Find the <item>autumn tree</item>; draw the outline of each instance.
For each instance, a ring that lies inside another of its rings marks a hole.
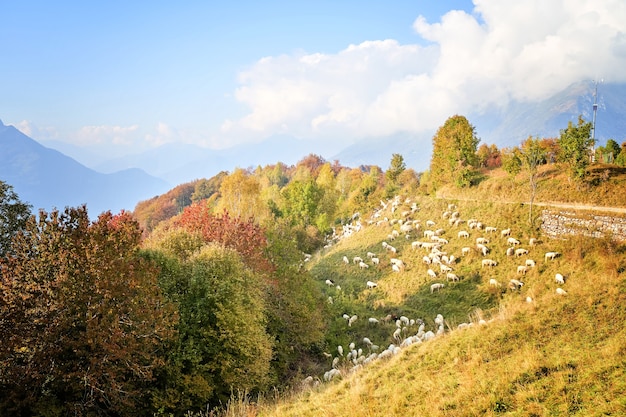
[[[476,153],[479,140],[476,135],[474,126],[463,116],[456,115],[449,118],[437,131],[433,139],[433,150],[430,167],[430,177],[436,187],[448,183],[454,183],[459,186],[466,186],[471,185],[473,173],[478,161]]]
[[[590,148],[593,144],[593,140],[590,136],[592,126],[591,122],[585,122],[581,115],[576,126],[570,120],[566,129],[561,129],[559,139],[557,140],[560,150],[558,157],[558,161],[562,163],[567,167],[571,179],[582,181],[586,176],[586,171],[590,161]]]
[[[217,211],[220,212],[225,210],[233,216],[246,219],[252,218],[259,222],[266,218],[269,214],[266,206],[261,199],[261,190],[259,182],[257,178],[249,174],[242,169],[238,168],[231,174],[227,176],[221,181],[220,192],[221,197],[217,206]]]
[[[313,224],[318,212],[318,206],[323,195],[322,190],[314,180],[302,181],[295,180],[291,182],[283,189],[281,193],[284,199],[284,207],[283,211],[286,217],[290,219],[293,225],[307,226]]]
[[[0,180],[0,258],[4,257],[10,245],[11,240],[19,231],[23,230],[30,215],[30,206],[19,199],[12,186]]]
[[[521,172],[522,166],[522,161],[520,153],[520,149],[517,147],[509,149],[503,149],[502,154],[502,166],[505,171],[512,177],[514,177]]]
[[[620,166],[626,166],[626,142],[622,142],[620,152],[615,161],[616,164]]]
[[[239,217],[233,217],[226,211],[218,215],[213,214],[211,208],[205,204],[197,203],[186,208],[167,228],[181,228],[190,233],[199,234],[205,243],[214,242],[234,250],[239,253],[248,266],[256,270],[269,271],[273,268],[264,256],[264,252],[267,242],[261,227],[251,218],[245,220]]]
[[[114,216],[108,212],[102,214],[91,224],[86,209],[82,207],[48,213],[41,211],[38,218],[30,218],[23,233],[19,233],[12,242],[12,254],[2,263],[3,274],[0,286],[0,329],[3,339],[0,349],[0,415],[153,415],[149,403],[154,383],[164,366],[166,343],[172,339],[175,316],[162,297],[156,281],[157,272],[152,263],[145,261],[137,252],[141,234],[138,224],[127,212]]]

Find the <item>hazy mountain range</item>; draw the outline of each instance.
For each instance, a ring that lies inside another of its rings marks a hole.
[[[242,145],[222,150],[213,150],[186,144],[167,144],[143,153],[116,158],[105,162],[98,162],[95,149],[81,148],[64,143],[46,143],[59,151],[43,146],[11,126],[4,126],[0,121],[0,179],[13,185],[22,200],[30,202],[35,209],[71,206],[87,203],[91,214],[108,209],[116,211],[122,208],[132,210],[137,202],[162,193],[176,185],[199,178],[209,178],[221,171],[231,171],[236,167],[252,167],[280,162],[294,164],[308,154],[315,153],[330,161],[339,160],[344,166],[377,165],[386,170],[394,153],[400,153],[404,158],[407,166],[419,171],[427,169],[431,157],[433,131],[420,134],[399,133],[392,136],[361,139],[342,149],[329,147],[328,142],[318,143],[285,136],[273,136],[259,143]],[[594,83],[583,81],[543,101],[536,103],[513,102],[504,108],[492,110],[482,114],[466,115],[474,126],[482,143],[495,144],[500,148],[515,146],[528,137],[558,137],[559,131],[567,126],[568,121],[576,122],[579,115],[591,122],[594,97]],[[626,140],[626,84],[601,84],[599,88],[596,138],[601,146],[611,137],[620,143]]]

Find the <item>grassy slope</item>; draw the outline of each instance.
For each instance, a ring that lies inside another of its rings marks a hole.
[[[393,324],[373,328],[366,323],[365,316],[381,317],[391,312],[424,319],[429,330],[434,328],[433,318],[438,313],[444,314],[449,331],[462,322],[483,317],[490,320],[487,325],[451,331],[429,342],[404,348],[400,354],[387,360],[379,360],[357,372],[345,374],[342,380],[325,384],[283,399],[276,405],[262,405],[255,408],[254,413],[267,416],[426,415],[431,416],[536,415],[626,415],[626,248],[606,241],[577,238],[562,241],[546,240],[530,252],[529,256],[537,261],[537,267],[523,278],[526,284],[521,293],[488,288],[489,278],[496,277],[501,283],[516,276],[516,268],[525,258],[509,258],[504,253],[507,244],[497,235],[492,236],[490,257],[500,262],[497,267],[488,271],[480,267],[481,254],[473,253],[455,266],[456,272],[464,278],[459,284],[449,284],[440,294],[430,294],[426,268],[420,261],[425,252],[410,250],[410,241],[400,238],[392,243],[400,249],[398,256],[407,263],[407,270],[399,274],[390,272],[389,258],[380,245],[391,230],[390,225],[368,227],[313,259],[310,268],[322,285],[327,278],[342,286],[342,291],[324,287],[335,303],[331,306],[337,318],[333,324],[336,334],[328,346],[358,341],[367,336],[384,348],[392,339]],[[527,244],[531,232],[525,226],[526,211],[518,205],[462,202],[458,205],[463,219],[477,218],[487,225],[512,228],[515,236]],[[423,222],[430,217],[447,230],[448,245],[444,249],[459,256],[461,246],[474,246],[474,239],[484,234],[472,230],[470,240],[457,239],[457,229],[449,226],[440,218],[447,201],[423,199],[416,217]],[[381,255],[381,265],[361,271],[354,265],[344,266],[341,257],[365,256],[367,250]],[[555,272],[562,272],[568,279],[564,287],[569,293],[565,296],[555,295]],[[349,329],[341,317],[341,313],[358,314],[360,319]],[[554,249],[564,255],[552,262],[545,262],[542,254]],[[365,290],[366,280],[378,281],[379,289]],[[532,303],[525,303],[526,295],[534,298]]]

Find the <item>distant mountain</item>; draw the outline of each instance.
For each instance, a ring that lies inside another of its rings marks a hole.
[[[511,102],[505,109],[491,111],[481,115],[472,115],[468,117],[477,130],[478,135],[484,143],[495,144],[501,147],[508,147],[517,145],[530,136],[537,137],[558,137],[561,129],[566,128],[569,121],[576,123],[580,114],[587,121],[592,121],[595,84],[588,81],[577,83],[545,100],[534,103]],[[613,139],[620,143],[626,140],[626,84],[598,84],[598,105],[595,137],[600,145],[604,145],[608,139]]]
[[[133,210],[137,202],[165,192],[172,186],[165,181],[151,176],[138,168],[129,169],[109,174],[102,174],[86,167],[58,151],[44,147],[12,126],[6,126],[0,120],[0,180],[11,184],[21,200],[32,205],[34,211],[43,208],[49,211],[53,208],[63,209],[67,206],[77,206],[86,203],[92,218],[107,210],[117,212],[122,209]]]

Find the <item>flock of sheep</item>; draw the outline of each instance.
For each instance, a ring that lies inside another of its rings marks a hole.
[[[456,206],[452,203],[441,215],[440,222],[459,229],[456,235],[457,243],[469,241],[472,234],[477,235],[473,244],[462,245],[460,256],[449,254],[445,247],[453,237],[448,237],[450,232],[442,227],[437,227],[437,222],[430,219],[423,222],[414,218],[419,210],[417,204],[407,199],[403,202],[397,197],[386,203],[381,200],[381,208],[375,210],[367,224],[371,226],[390,226],[392,230],[381,244],[381,256],[369,251],[364,256],[342,257],[342,263],[347,267],[357,267],[362,270],[372,267],[379,268],[389,265],[393,273],[404,273],[408,264],[400,258],[398,249],[390,243],[397,239],[411,239],[410,251],[424,251],[421,262],[416,262],[415,252],[410,256],[412,275],[421,273],[421,268],[425,269],[425,279],[431,281],[429,293],[434,294],[446,290],[446,285],[454,284],[464,279],[456,271],[457,266],[471,261],[473,252],[482,257],[480,267],[488,275],[495,274],[499,264],[494,258],[498,259],[502,256],[521,260],[514,271],[497,271],[498,277],[515,274],[515,278],[510,278],[506,286],[509,291],[519,291],[524,287],[523,277],[538,264],[529,257],[531,251],[536,252],[539,241],[535,238],[528,239],[528,248],[523,248],[520,240],[512,236],[511,228],[501,229],[485,225],[477,219],[463,220]],[[434,319],[435,326],[434,330],[427,330],[423,319],[413,319],[403,316],[397,317],[390,315],[380,319],[373,317],[368,318],[368,325],[382,325],[395,322],[388,347],[382,350],[367,337],[363,337],[359,344],[351,342],[347,350],[338,345],[336,354],[325,353],[332,361],[331,369],[325,372],[322,380],[329,381],[339,376],[344,372],[357,370],[375,360],[386,358],[398,353],[403,347],[428,341],[445,332],[443,315],[439,314]],[[327,248],[337,241],[349,237],[364,228],[356,214],[352,224],[344,226],[341,234],[333,236]],[[343,314],[346,324],[349,328],[359,319],[357,315]],[[543,255],[544,262],[549,262],[559,257],[561,253],[550,251]],[[367,291],[378,291],[378,283],[368,280],[364,284]],[[503,290],[503,286],[495,277],[488,280],[488,286]],[[556,284],[564,286],[567,278],[558,272],[554,279]],[[326,278],[326,284],[341,292],[341,287],[331,280]],[[474,323],[459,323],[458,329],[470,328]],[[566,291],[559,286],[555,294],[566,295]],[[303,381],[307,386],[315,381],[311,376]],[[483,325],[488,323],[482,319],[476,324]],[[334,299],[330,295],[327,302],[332,303]],[[534,302],[529,295],[525,301]],[[421,240],[412,240],[419,235]]]

